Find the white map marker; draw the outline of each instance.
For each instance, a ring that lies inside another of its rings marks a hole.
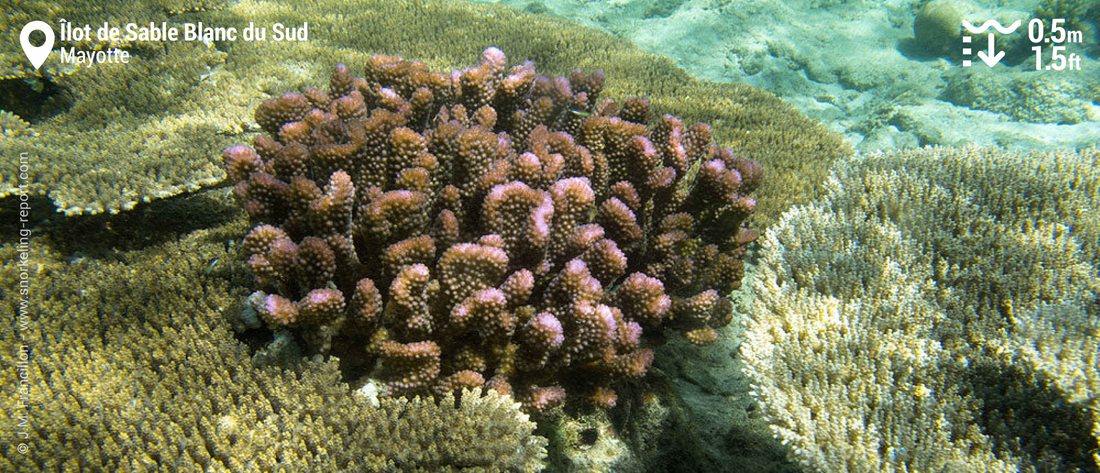
[[[20,42],[24,52],[36,70],[41,66],[50,54],[55,39],[55,35],[52,29],[46,22],[40,21],[31,21],[22,28],[20,35]],[[35,31],[40,31],[45,35],[45,40],[43,44],[39,46],[32,45],[30,41],[30,34]]]

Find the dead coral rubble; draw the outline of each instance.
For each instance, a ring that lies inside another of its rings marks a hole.
[[[251,270],[265,293],[256,309],[267,323],[294,331],[314,349],[368,368],[379,362],[375,373],[391,394],[442,393],[478,385],[513,393],[528,409],[543,410],[574,398],[605,406],[615,405],[614,381],[644,376],[654,355],[645,345],[665,328],[676,329],[697,344],[711,343],[732,315],[724,295],[741,284],[743,248],[757,236],[743,225],[756,203],[747,195],[763,177],[761,165],[715,145],[708,125],[686,126],[672,115],[655,118],[646,98],[617,102],[598,98],[605,75],[575,71],[568,77],[539,76],[530,62],[510,67],[502,51],[489,47],[476,67],[441,74],[394,56],[373,56],[359,78],[343,65],[335,67],[328,90],[310,89],[266,101],[256,111],[255,120],[267,133],[248,146],[230,147],[223,157],[238,200],[257,225],[243,240]]]

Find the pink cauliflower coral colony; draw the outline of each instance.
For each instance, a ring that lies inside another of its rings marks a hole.
[[[257,225],[243,240],[249,267],[264,292],[256,309],[268,324],[293,331],[315,352],[333,353],[384,383],[389,394],[442,393],[464,387],[483,386],[514,394],[532,412],[552,408],[569,399],[613,407],[616,381],[644,376],[654,356],[647,343],[667,328],[679,331],[695,344],[710,344],[733,314],[724,295],[741,284],[743,248],[757,236],[742,226],[756,204],[748,194],[761,180],[761,166],[714,144],[709,125],[686,126],[671,114],[655,119],[646,98],[621,102],[598,98],[605,75],[575,71],[567,78],[538,75],[530,62],[508,68],[503,52],[489,47],[477,67],[442,74],[394,56],[374,56],[358,78],[343,64],[335,67],[328,90],[310,89],[263,102],[254,117],[267,134],[224,152],[225,165],[237,199]]]

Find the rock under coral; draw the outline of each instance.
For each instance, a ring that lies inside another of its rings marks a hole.
[[[344,65],[336,67],[328,90],[309,89],[266,101],[255,114],[267,133],[249,147],[229,147],[223,155],[236,198],[257,224],[244,243],[256,282],[269,294],[257,311],[271,325],[297,331],[313,351],[333,353],[359,366],[374,367],[390,394],[438,393],[479,384],[515,394],[531,410],[544,410],[574,398],[605,406],[616,404],[615,382],[644,376],[653,358],[649,343],[665,329],[679,330],[698,345],[713,342],[716,328],[729,324],[731,308],[722,296],[740,285],[744,247],[757,235],[743,226],[756,204],[747,194],[761,184],[761,165],[714,143],[709,125],[686,126],[670,114],[656,120],[647,100],[633,99],[621,104],[599,97],[605,80],[602,72],[574,71],[568,78],[540,76],[530,61],[509,68],[503,52],[489,47],[478,66],[443,74],[397,57],[377,56],[367,62],[364,77],[354,77]]]

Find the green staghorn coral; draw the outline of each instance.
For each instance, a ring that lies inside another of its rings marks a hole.
[[[804,465],[819,471],[1068,471],[1096,469],[1096,424],[1100,419],[1100,304],[1100,221],[1095,210],[1100,202],[1100,149],[1023,154],[993,149],[927,149],[867,156],[839,164],[829,182],[827,198],[810,206],[792,208],[764,238],[761,267],[754,286],[757,298],[742,348],[746,369],[777,435]]]
[[[375,406],[349,392],[333,361],[306,360],[286,368],[254,365],[247,347],[235,339],[222,313],[237,310],[244,275],[225,242],[244,229],[242,219],[226,205],[224,192],[208,192],[183,200],[167,201],[124,218],[68,220],[60,227],[48,227],[30,241],[31,296],[27,324],[17,324],[18,242],[6,242],[0,249],[4,264],[0,272],[4,340],[20,340],[27,350],[4,350],[1,360],[4,405],[0,421],[15,426],[21,413],[29,414],[24,439],[12,437],[0,455],[0,471],[110,470],[115,471],[273,471],[537,471],[545,454],[545,439],[532,435],[535,424],[519,411],[517,402],[494,393],[466,392],[437,401],[424,399],[385,399]],[[23,373],[29,382],[26,399],[17,393]],[[24,398],[31,405],[23,411],[14,404]],[[26,454],[16,450],[20,441],[30,447]],[[94,235],[90,244],[82,235]]]
[[[602,68],[613,78],[605,92],[614,96],[648,95],[655,109],[673,113],[688,121],[712,123],[717,139],[762,162],[769,170],[769,178],[760,190],[760,221],[767,225],[788,203],[804,201],[815,193],[830,161],[849,152],[843,138],[804,117],[772,95],[740,84],[714,84],[692,79],[670,61],[641,51],[621,40],[559,20],[524,14],[507,8],[435,1],[363,2],[352,4],[331,0],[302,4],[286,1],[251,0],[214,10],[182,14],[172,20],[242,27],[252,20],[258,25],[311,23],[308,42],[216,43],[208,51],[200,44],[135,45],[139,53],[127,68],[81,68],[61,77],[50,74],[44,79],[70,98],[77,117],[67,118],[64,108],[55,116],[25,116],[39,136],[0,141],[4,154],[28,151],[42,164],[32,183],[32,192],[49,196],[67,215],[119,211],[140,202],[176,195],[223,179],[216,155],[228,141],[240,142],[256,129],[250,122],[251,111],[264,99],[276,93],[322,82],[335,63],[363,64],[371,53],[399,54],[425,62],[433,68],[454,68],[492,43],[516,57],[534,60],[548,73],[565,74],[573,67]],[[74,126],[102,113],[115,119],[86,129]],[[16,183],[8,177],[0,185],[0,196],[11,194]],[[144,143],[145,134],[161,138]]]

